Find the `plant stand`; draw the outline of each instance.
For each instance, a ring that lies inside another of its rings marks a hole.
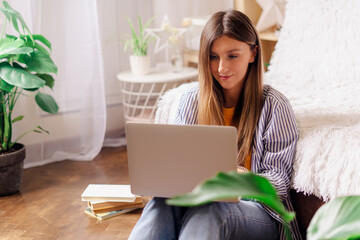
[[[135,75],[128,71],[117,74],[117,77],[120,81],[123,100],[124,112],[125,121],[149,122],[153,122],[154,120],[158,102],[162,95],[168,90],[177,87],[183,83],[197,80],[198,69],[186,67],[180,72],[176,73],[171,71],[154,69],[147,75],[139,76]]]

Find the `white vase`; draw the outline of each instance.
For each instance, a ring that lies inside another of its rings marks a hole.
[[[143,56],[139,56],[131,55],[130,58],[130,66],[131,72],[135,75],[145,75],[149,73],[150,69],[150,57],[149,55]]]
[[[183,68],[183,59],[182,52],[180,48],[180,47],[175,45],[172,50],[171,55],[170,61],[172,69],[173,72],[177,73],[182,72]]]
[[[178,54],[176,55],[172,55],[170,60],[171,60],[172,71],[176,73],[182,72],[183,68],[183,60],[182,55]]]

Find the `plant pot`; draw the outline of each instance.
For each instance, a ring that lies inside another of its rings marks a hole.
[[[14,151],[12,152],[0,154],[0,196],[9,195],[15,193],[19,190],[20,184],[22,179],[23,167],[25,157],[26,147],[22,144],[16,143],[13,147]]]
[[[130,58],[130,66],[131,72],[135,75],[145,75],[149,73],[150,69],[150,57],[149,55],[143,56],[139,56],[131,55]]]

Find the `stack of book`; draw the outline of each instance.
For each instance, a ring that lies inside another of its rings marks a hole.
[[[143,207],[144,205],[142,198],[136,195],[132,194],[129,185],[105,184],[89,184],[81,196],[83,201],[87,201],[87,206],[85,210],[85,213],[100,220],[103,220],[126,213]]]

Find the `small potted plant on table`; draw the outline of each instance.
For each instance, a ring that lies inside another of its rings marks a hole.
[[[0,40],[0,196],[7,195],[17,192],[20,186],[22,176],[23,162],[25,158],[25,145],[18,143],[19,139],[30,132],[42,133],[47,131],[38,126],[22,134],[14,140],[12,140],[12,131],[14,123],[23,119],[22,115],[14,117],[12,116],[15,105],[20,95],[24,95],[30,98],[34,97],[37,104],[41,109],[49,113],[54,114],[58,113],[58,107],[55,101],[50,95],[38,91],[46,86],[52,89],[54,85],[54,79],[52,75],[57,73],[57,68],[50,56],[51,44],[43,35],[32,35],[20,13],[13,9],[6,1],[2,1],[3,5],[0,9],[1,13],[5,16],[5,20]],[[5,34],[5,31],[7,23],[11,24],[14,30],[18,33],[17,36]]]
[[[131,50],[132,54],[130,57],[130,68],[132,73],[136,75],[145,75],[149,72],[150,68],[150,57],[148,54],[148,45],[154,38],[145,32],[146,29],[149,25],[153,19],[153,18],[150,19],[143,25],[140,17],[138,17],[138,21],[139,33],[137,34],[135,30],[134,26],[129,18],[127,18],[131,31],[131,35],[128,35],[124,45],[124,51]]]

